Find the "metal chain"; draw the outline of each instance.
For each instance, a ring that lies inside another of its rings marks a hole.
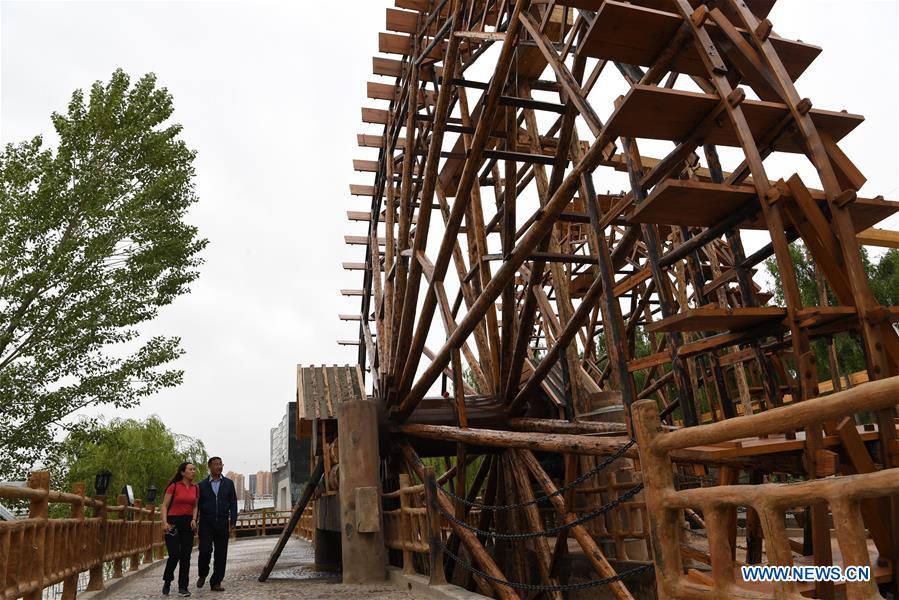
[[[643,483],[640,483],[622,494],[617,498],[594,510],[572,521],[559,526],[536,532],[499,532],[483,530],[473,526],[449,513],[438,504],[437,508],[442,515],[450,521],[481,536],[499,539],[509,539],[514,540],[556,535],[573,527],[584,523],[612,510],[622,503],[632,498],[643,489]]]
[[[468,571],[488,581],[506,586],[514,589],[541,592],[557,592],[574,591],[614,583],[653,570],[654,564],[650,563],[622,572],[610,577],[573,584],[559,585],[529,584],[504,580],[488,574],[475,567],[455,554],[445,545],[440,541],[436,541],[438,545],[448,557]]]
[[[482,510],[497,511],[505,511],[542,503],[552,497],[561,495],[599,473],[621,457],[635,444],[635,440],[629,440],[628,442],[594,468],[575,479],[571,482],[550,494],[528,501],[505,505],[488,505],[479,503],[457,495],[439,485],[437,489],[454,500],[470,508]]]

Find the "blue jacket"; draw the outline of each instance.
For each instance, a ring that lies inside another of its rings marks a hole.
[[[233,481],[222,475],[218,496],[214,493],[209,477],[199,482],[199,505],[198,512],[201,520],[208,519],[218,522],[225,522],[229,521],[232,526],[236,524],[238,511],[236,491]]]

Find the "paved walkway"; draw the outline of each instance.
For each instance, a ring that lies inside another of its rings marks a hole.
[[[320,599],[361,598],[379,600],[414,600],[414,596],[387,583],[376,585],[359,585],[341,584],[338,574],[317,572],[312,568],[313,556],[311,544],[293,537],[284,550],[268,582],[260,583],[258,577],[276,542],[276,536],[232,541],[229,546],[227,570],[223,585],[227,590],[223,593],[209,591],[209,582],[201,589],[195,588],[197,569],[197,549],[192,553],[191,582],[190,589],[193,598],[257,600],[296,598]],[[162,568],[156,567],[135,577],[113,592],[111,596],[117,600],[138,600],[161,598]],[[169,598],[178,598],[175,585]]]

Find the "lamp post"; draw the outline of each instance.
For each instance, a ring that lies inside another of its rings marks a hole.
[[[149,519],[155,526],[156,522],[155,500],[158,492],[157,486],[150,484],[147,489],[145,499],[146,508],[149,508]],[[158,529],[154,527],[150,535],[150,544],[145,554],[144,561],[148,563],[152,562],[155,557],[155,542]]]

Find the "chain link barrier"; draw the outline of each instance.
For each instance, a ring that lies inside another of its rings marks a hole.
[[[445,510],[441,505],[437,505],[438,511],[450,521],[481,536],[486,537],[500,539],[516,540],[547,536],[552,536],[589,521],[616,508],[622,503],[632,498],[644,488],[643,483],[639,483],[615,499],[592,511],[583,515],[572,521],[559,526],[536,532],[500,532],[483,530],[471,525]]]
[[[437,544],[449,558],[471,573],[488,581],[519,590],[538,592],[564,592],[581,590],[613,583],[637,576],[654,569],[654,564],[650,563],[622,572],[610,577],[571,584],[559,585],[531,584],[509,581],[489,575],[453,553],[446,545],[438,540]]]
[[[437,489],[455,501],[473,509],[493,511],[503,511],[521,508],[542,503],[555,496],[561,495],[601,472],[614,462],[620,458],[632,447],[636,444],[636,440],[630,440],[613,454],[609,456],[595,467],[554,492],[528,501],[504,505],[488,505],[468,500],[439,485]]]

